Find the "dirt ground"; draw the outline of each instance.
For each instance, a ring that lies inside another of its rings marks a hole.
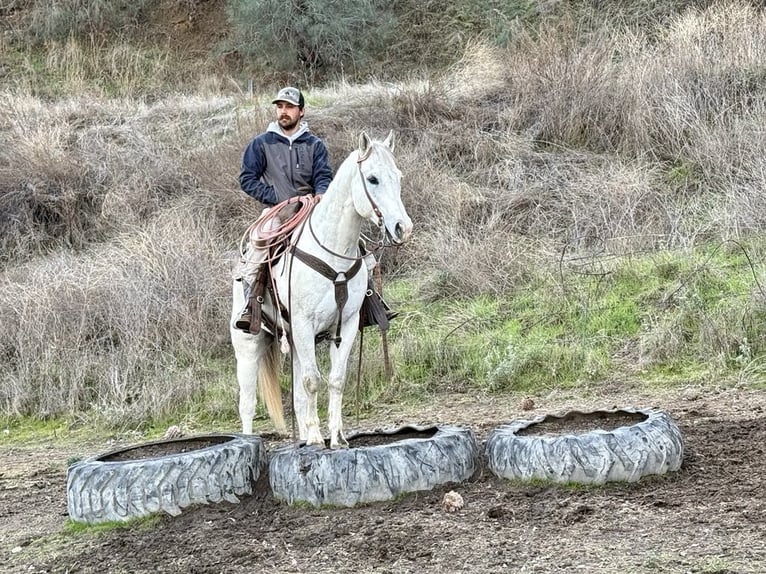
[[[629,406],[663,408],[679,423],[686,444],[682,470],[662,477],[646,477],[634,484],[613,483],[599,488],[513,483],[495,478],[485,470],[477,481],[410,495],[398,500],[348,509],[314,509],[278,504],[263,486],[236,504],[225,503],[189,508],[176,518],[164,515],[157,521],[142,521],[120,528],[74,530],[66,527],[66,468],[69,458],[91,456],[116,448],[105,440],[77,446],[48,436],[36,444],[0,449],[0,573],[121,573],[182,572],[194,574],[233,573],[501,573],[556,572],[613,573],[766,573],[766,392],[751,389],[687,387],[660,394],[613,387],[581,397],[556,393],[535,398],[535,410],[522,412],[519,397],[454,395],[434,398],[427,406],[386,406],[356,427],[352,416],[346,420],[347,430],[440,423],[470,426],[482,443],[493,428],[510,420],[539,414]],[[466,506],[454,513],[445,512],[440,504],[446,491],[453,489],[462,494]],[[196,429],[200,432],[234,429]]]

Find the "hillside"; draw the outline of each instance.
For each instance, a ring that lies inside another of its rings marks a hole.
[[[527,0],[500,3],[495,0],[460,0],[443,5],[439,0],[398,0],[394,2],[371,2],[358,0],[329,4],[319,0],[284,4],[270,0],[114,0],[69,0],[53,4],[37,0],[14,0],[0,5],[0,70],[11,82],[44,95],[58,95],[86,88],[107,93],[148,94],[205,89],[228,90],[251,83],[260,86],[288,83],[319,85],[340,80],[358,82],[373,78],[389,82],[442,71],[453,65],[478,38],[500,48],[508,48],[528,34],[550,27],[575,27],[580,34],[599,35],[606,27],[625,28],[650,33],[687,9],[705,9],[714,2],[707,0],[636,1],[616,3],[595,1]],[[128,86],[115,68],[128,69],[132,84]]]
[[[74,28],[73,16],[67,21],[65,9],[58,13],[47,11],[48,3],[29,1],[16,1],[0,7],[0,68],[7,79],[18,81],[18,76],[29,75],[31,66],[38,67],[37,63],[47,59],[48,74],[38,68],[41,78],[54,79],[57,71],[55,61],[62,58],[62,50],[72,52],[72,45],[87,56],[89,49],[108,52],[120,47],[135,54],[130,58],[165,59],[177,69],[177,77],[170,77],[180,87],[200,74],[239,75],[246,67],[236,54],[226,53],[225,41],[231,34],[232,30],[226,11],[226,0],[161,0],[138,2],[141,7],[132,17],[119,19],[115,23],[103,16],[102,30],[88,31],[87,25]],[[85,32],[68,35],[66,26]],[[98,70],[89,70],[89,75],[97,76]],[[96,5],[85,1],[81,6]]]
[[[160,0],[151,5],[146,14],[146,22],[137,34],[138,41],[145,44],[156,43],[177,55],[177,57],[192,60],[205,60],[211,56],[211,50],[231,34],[231,28],[226,13],[226,0]]]
[[[622,21],[575,17],[586,3],[558,3],[508,27],[514,34],[504,46],[484,37],[465,38],[462,52],[447,65],[395,79],[331,80],[305,84],[309,125],[327,143],[334,166],[353,150],[362,129],[378,139],[395,130],[397,165],[403,174],[402,197],[415,226],[412,242],[383,253],[386,298],[403,312],[390,332],[390,349],[397,362],[392,381],[382,372],[377,347],[368,349],[366,400],[420,398],[441,390],[493,392],[585,389],[619,379],[625,384],[668,384],[726,379],[754,386],[764,380],[766,181],[766,138],[766,16],[754,3],[736,2],[656,15],[641,28],[628,25],[638,12],[626,12]],[[202,24],[199,13],[221,22],[223,2],[147,2],[159,17],[136,19],[131,38],[115,42],[11,43],[2,55],[12,70],[0,89],[0,319],[0,407],[4,416],[70,417],[108,426],[151,425],[179,415],[202,420],[235,418],[232,356],[226,319],[231,312],[229,274],[242,234],[262,208],[239,190],[237,179],[243,146],[274,117],[269,103],[276,79],[242,73],[233,54],[225,58],[241,76],[194,58],[222,27]],[[18,28],[37,3],[19,1],[10,13]],[[167,45],[199,68],[160,56]],[[646,10],[670,4],[636,2]]]

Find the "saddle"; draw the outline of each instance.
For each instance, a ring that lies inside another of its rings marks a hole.
[[[250,310],[249,323],[240,325],[253,334],[257,334],[262,328],[267,332],[276,336],[282,335],[276,320],[267,314],[263,313],[262,307],[267,290],[274,302],[278,300],[273,291],[271,278],[272,270],[270,264],[263,264],[262,268],[250,293],[250,299],[249,306]],[[397,316],[377,292],[373,288],[372,281],[368,281],[368,286],[360,312],[359,325],[360,331],[368,327],[376,326],[382,331],[389,330],[390,320]],[[285,325],[289,327],[289,312],[281,303],[279,307],[280,313]],[[338,339],[338,334],[335,338],[328,332],[317,334],[317,342],[327,339]]]
[[[272,211],[282,216],[286,221],[285,232],[280,234],[261,247],[268,251],[265,263],[261,264],[254,283],[250,289],[248,305],[245,314],[236,322],[236,327],[256,335],[262,327],[271,335],[282,335],[276,319],[264,314],[262,308],[267,289],[273,301],[277,302],[285,328],[289,326],[289,313],[274,292],[272,278],[272,268],[288,248],[291,254],[308,266],[334,283],[336,303],[339,317],[347,299],[347,282],[361,269],[361,257],[346,272],[337,272],[322,260],[302,251],[294,245],[290,246],[290,240],[298,222],[293,220],[301,218],[296,205],[289,201],[274,207]],[[383,331],[389,329],[389,321],[396,315],[374,289],[372,282],[368,277],[368,286],[360,313],[359,330],[376,325]],[[334,337],[328,333],[320,333],[316,340],[332,339],[336,344],[340,344],[340,322],[338,320]],[[360,255],[365,255],[366,249],[360,240]]]

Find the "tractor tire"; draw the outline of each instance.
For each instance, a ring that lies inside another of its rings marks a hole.
[[[471,478],[480,470],[480,455],[474,433],[467,429],[446,426],[432,427],[406,426],[399,429],[369,433],[359,433],[348,437],[352,447],[356,439],[373,438],[376,434],[386,439],[386,443],[338,450],[290,446],[279,449],[272,454],[269,466],[269,481],[274,497],[288,504],[305,503],[315,507],[325,506],[350,507],[366,503],[391,500],[405,493],[430,490],[438,485],[461,482]],[[397,441],[397,436],[408,437]]]
[[[238,502],[238,496],[252,493],[253,486],[266,464],[266,450],[262,439],[257,436],[233,434],[208,434],[146,443],[109,452],[77,463],[69,467],[67,475],[67,509],[71,519],[78,522],[97,523],[112,521],[125,521],[163,511],[174,516],[190,505],[222,502]],[[154,457],[140,457],[145,452],[169,453]]]
[[[484,451],[486,466],[497,477],[527,481],[536,479],[558,483],[602,484],[609,481],[634,482],[647,475],[659,475],[680,469],[683,458],[683,442],[680,430],[668,414],[660,410],[626,408],[613,410],[584,412],[572,411],[561,416],[539,416],[532,420],[519,420],[500,427],[491,432],[486,442]],[[524,434],[526,430],[549,421],[565,422],[570,418],[605,417],[619,415],[630,417],[637,422],[608,431],[599,429],[580,434],[569,433],[552,436],[544,434]]]

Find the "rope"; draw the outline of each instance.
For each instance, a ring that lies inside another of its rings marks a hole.
[[[247,247],[253,236],[253,248],[266,252],[266,258],[262,261],[270,263],[276,260],[282,254],[277,250],[271,248],[286,241],[294,229],[301,225],[308,217],[316,204],[320,201],[321,195],[303,195],[293,197],[274,206],[262,214],[245,232],[240,242],[240,255],[245,259],[247,252]],[[285,209],[294,204],[298,204],[296,213],[286,221],[282,221],[282,213]],[[278,225],[273,224],[275,219],[279,221]]]
[[[360,331],[359,352],[357,368],[355,393],[356,421],[357,428],[360,423],[360,417],[361,385],[362,355],[364,335],[364,331],[363,327]]]

